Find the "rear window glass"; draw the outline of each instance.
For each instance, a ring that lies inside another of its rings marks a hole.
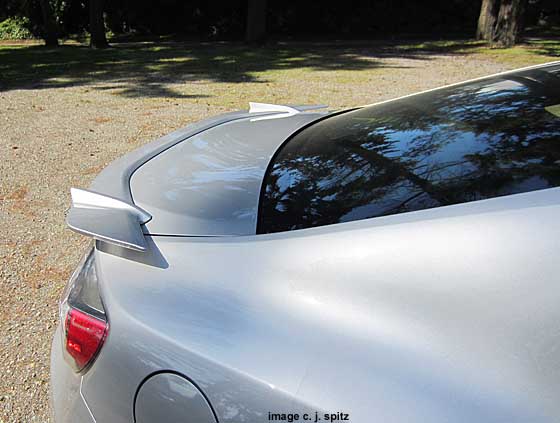
[[[301,131],[284,145],[270,164],[263,183],[259,212],[258,233],[267,233],[293,230],[413,211],[560,186],[560,69],[558,65],[460,85],[365,108],[327,118]]]

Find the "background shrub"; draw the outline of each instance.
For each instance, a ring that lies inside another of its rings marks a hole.
[[[28,39],[33,38],[33,35],[28,28],[30,24],[29,19],[24,17],[10,17],[1,22],[0,23],[0,40],[17,40]]]

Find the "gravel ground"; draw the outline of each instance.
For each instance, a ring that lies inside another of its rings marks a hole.
[[[436,54],[396,57],[362,49],[363,60],[372,62],[371,69],[364,65],[359,69],[298,67],[294,65],[254,74],[249,82],[217,82],[210,78],[186,79],[180,75],[159,80],[157,72],[150,76],[170,95],[156,95],[145,86],[146,77],[133,74],[129,77],[105,75],[102,83],[87,82],[69,83],[57,88],[30,85],[0,92],[0,223],[3,229],[0,239],[0,303],[1,307],[0,334],[0,422],[49,422],[48,412],[50,339],[57,323],[57,302],[65,283],[87,244],[87,240],[65,229],[64,214],[69,207],[69,187],[86,187],[99,171],[115,158],[157,137],[204,117],[235,109],[246,108],[249,100],[285,103],[325,103],[334,108],[365,104],[508,69],[513,66],[488,55]],[[133,86],[136,96],[125,95]]]

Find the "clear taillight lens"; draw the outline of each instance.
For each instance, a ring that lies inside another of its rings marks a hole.
[[[92,249],[84,258],[70,279],[63,295],[60,305],[60,310],[65,358],[76,371],[83,371],[94,361],[99,352],[108,333],[108,322],[99,291],[97,275],[95,268],[94,250]]]

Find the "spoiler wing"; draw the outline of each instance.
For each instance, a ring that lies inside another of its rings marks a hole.
[[[141,225],[151,220],[151,215],[137,206],[109,196],[83,189],[71,188],[72,205],[66,220],[68,226],[75,232],[116,245],[138,251],[145,251],[147,246]]]
[[[250,102],[249,105],[249,114],[264,114],[266,115],[250,119],[253,121],[275,119],[289,117],[302,112],[312,110],[327,108],[327,105],[297,105],[293,106],[270,104],[266,103]]]

